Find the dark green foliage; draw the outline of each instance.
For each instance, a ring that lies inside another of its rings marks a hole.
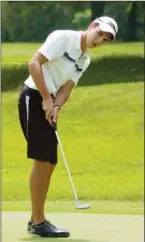
[[[137,31],[136,26],[137,28],[136,24],[137,20],[137,15],[138,7],[137,2],[132,2],[131,5],[131,9],[128,15],[128,31],[127,40],[130,41],[136,41],[137,39]]]
[[[102,16],[105,8],[106,3],[105,5],[105,1],[93,1],[91,2],[92,16],[92,21],[97,17]]]
[[[144,39],[144,2],[118,1],[97,1],[87,2],[83,1],[79,2],[67,2],[63,1],[61,2],[37,1],[27,2],[29,1],[24,1],[20,2],[2,2],[2,42],[42,42],[51,31],[58,29],[86,29],[91,21],[93,19],[101,15],[108,15],[115,18],[117,20],[119,27],[119,32],[117,36],[118,40],[125,40],[131,41],[136,40],[140,40],[140,41]]]
[[[58,28],[68,28],[72,27],[72,16],[74,11],[69,8],[63,4],[63,6],[58,2],[52,3],[54,2],[4,2],[2,5],[2,41],[22,42],[30,41],[31,42],[37,42],[41,41],[46,38],[48,34]],[[7,37],[6,35],[7,32]]]

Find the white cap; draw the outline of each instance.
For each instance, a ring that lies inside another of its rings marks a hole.
[[[104,32],[108,32],[112,34],[113,36],[113,38],[111,42],[113,42],[118,31],[118,26],[115,20],[112,18],[105,16],[97,18],[92,22],[94,22],[99,23],[100,29]]]

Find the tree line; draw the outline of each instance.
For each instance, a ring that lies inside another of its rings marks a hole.
[[[2,42],[43,42],[47,35],[51,32],[57,29],[75,29],[77,30],[82,29],[84,30],[88,28],[89,23],[97,17],[104,15],[116,18],[114,19],[118,22],[119,28],[119,32],[117,36],[117,40],[122,41],[144,41],[144,11],[145,3],[141,1],[97,1],[85,1],[75,2],[77,1],[69,2],[62,1],[60,2],[36,2],[38,1],[27,2],[2,2],[1,5],[2,9],[1,20],[1,36]]]

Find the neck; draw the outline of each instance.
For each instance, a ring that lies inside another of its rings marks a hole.
[[[81,46],[82,54],[84,54],[87,48],[86,43],[86,39],[87,31],[84,31],[81,36]]]

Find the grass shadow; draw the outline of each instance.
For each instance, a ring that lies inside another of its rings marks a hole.
[[[66,239],[60,238],[49,238],[49,241],[52,242],[59,242],[57,241],[63,242],[67,242],[65,241],[70,242],[106,242],[108,241],[92,240],[94,241],[90,240],[92,241],[85,239],[68,239],[64,238]],[[28,242],[32,242],[36,241],[37,242],[48,241],[48,238],[36,238],[32,237],[34,238],[25,238],[19,239],[19,241]]]
[[[49,238],[49,241],[52,242],[59,242],[57,241],[63,242],[67,242],[65,241],[70,242],[91,242],[89,240],[83,239],[68,239],[64,238],[66,239],[60,238]],[[34,238],[25,238],[19,239],[19,241],[28,242],[32,242],[36,241],[37,242],[48,241],[48,238],[36,238],[32,237]],[[106,242],[104,241],[95,241],[98,242]]]
[[[114,55],[110,56],[104,56],[101,58],[93,60],[88,68],[78,83],[78,86],[83,86],[98,85],[105,84],[122,83],[126,83],[144,81],[144,58],[141,56],[135,56],[127,55],[119,56]]]
[[[37,242],[48,241],[48,239],[49,239],[50,242],[59,242],[57,241],[63,242],[67,242],[65,241],[70,242],[110,242],[108,241],[100,240],[96,240],[92,239],[94,240],[90,239],[92,240],[86,239],[79,239],[75,238],[77,239],[65,238],[43,238],[35,237],[32,235],[32,236],[28,238],[29,237],[25,238],[19,238],[19,241],[22,242],[32,242],[36,241]]]
[[[133,82],[144,81],[144,57],[140,55],[112,55],[107,56],[103,56],[92,60],[90,65],[87,70],[83,73],[82,77],[78,83],[78,86],[85,86],[96,85],[116,83]],[[29,76],[27,64],[18,65],[16,64],[14,65],[3,65],[2,67],[1,80],[1,90],[4,91],[8,91],[13,90],[22,86],[23,86],[24,80]]]

